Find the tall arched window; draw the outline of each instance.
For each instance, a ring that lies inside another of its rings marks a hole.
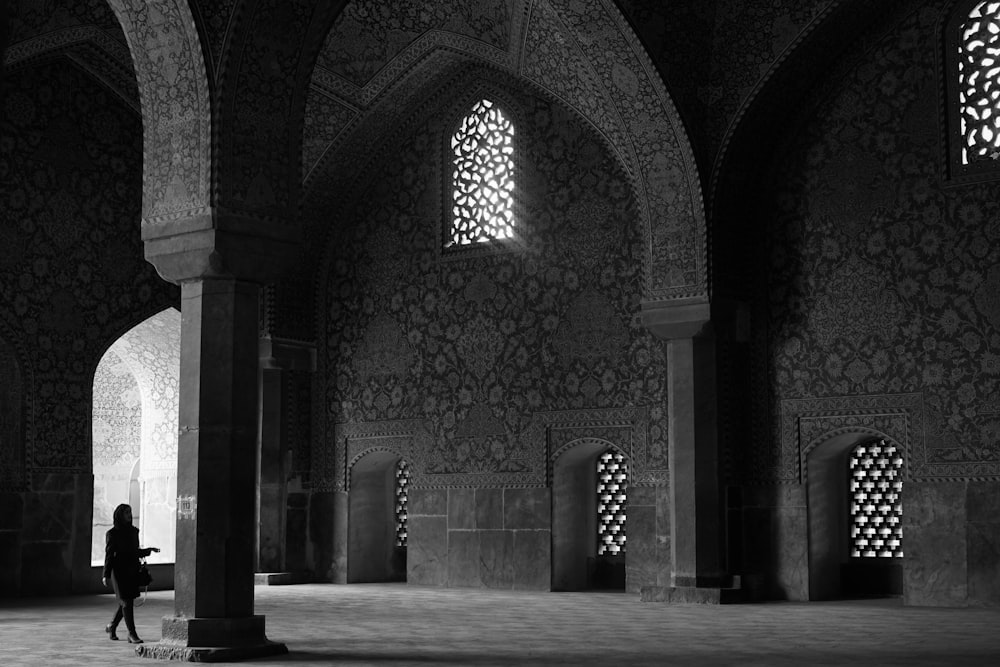
[[[902,541],[902,505],[901,501],[903,458],[896,446],[882,440],[861,443],[852,450],[849,459],[850,519],[851,523],[850,546],[851,558],[899,558],[903,556]]]
[[[959,2],[948,25],[947,45],[948,51],[949,104],[952,130],[951,147],[952,162],[957,174],[964,174],[1000,170],[1000,1],[984,0],[976,2]]]
[[[461,121],[450,142],[452,161],[451,206],[451,225],[445,241],[445,247],[460,247],[497,240],[511,239],[514,235],[514,127],[511,121],[492,100],[482,99],[474,105],[471,110]]]

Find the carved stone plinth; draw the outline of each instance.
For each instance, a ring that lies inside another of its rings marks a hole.
[[[198,618],[164,617],[162,621],[162,638],[159,642],[138,645],[136,649],[136,656],[155,659],[194,662],[222,662],[285,654],[289,651],[284,644],[268,641],[264,633],[265,621],[264,616],[256,615],[242,618]]]

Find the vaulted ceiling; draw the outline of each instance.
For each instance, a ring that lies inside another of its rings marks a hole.
[[[134,110],[147,106],[144,220],[204,207],[214,196],[227,205],[286,220],[301,194],[329,203],[348,174],[432,92],[475,68],[497,72],[566,106],[598,134],[632,179],[648,244],[649,293],[672,299],[705,293],[706,208],[711,215],[717,190],[738,194],[745,163],[779,120],[814,78],[813,70],[827,68],[849,39],[880,13],[860,0],[777,0],[767,3],[689,0],[666,3],[643,0],[441,0],[358,0],[322,4],[311,0],[196,0],[159,7],[126,0],[14,0],[4,56],[5,68],[29,67],[35,62],[64,55],[113,90]],[[160,28],[186,14],[195,24],[194,74],[177,58],[190,36]],[[210,107],[211,122],[199,116]],[[219,180],[221,167],[233,174]]]
[[[549,60],[555,44],[586,50],[602,35],[580,33],[583,20],[594,21],[596,11],[613,7],[610,3],[555,0],[487,0],[471,3],[460,0],[383,2],[378,0],[351,0],[336,17],[316,57],[308,95],[302,158],[304,180],[343,136],[425,58],[440,50],[531,77],[532,57]],[[836,12],[870,16],[863,3],[849,0],[778,1],[770,3],[748,3],[729,0],[661,3],[644,0],[620,0],[620,12],[643,42],[639,60],[650,57],[665,81],[687,127],[706,182],[713,161],[762,87],[824,23],[836,24]],[[20,67],[61,53],[114,90],[129,106],[138,110],[138,93],[125,35],[106,0],[11,0],[5,67]],[[238,0],[191,1],[212,78],[218,78],[225,48],[232,49],[236,23],[246,19],[249,4]],[[561,71],[597,94],[597,104],[609,106],[608,94],[593,83],[594,72]],[[604,125],[601,130],[610,135],[617,131],[595,108],[583,115]],[[846,33],[842,24],[836,31],[838,38]],[[601,31],[611,30],[606,19]]]

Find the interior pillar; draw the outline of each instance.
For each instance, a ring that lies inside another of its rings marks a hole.
[[[266,640],[264,616],[254,614],[254,553],[258,416],[258,284],[225,276],[212,276],[181,281],[182,295],[175,583],[175,615],[162,618],[162,640],[137,647],[138,656],[195,661],[236,659],[288,652],[284,645]]]
[[[275,584],[302,583],[309,580],[305,572],[287,571],[287,514],[288,482],[291,452],[284,415],[287,408],[284,401],[285,382],[289,371],[314,371],[316,365],[314,344],[267,336],[258,340],[259,362],[258,380],[260,402],[256,467],[257,485],[254,557],[255,561],[255,581],[259,584]]]
[[[711,329],[708,302],[701,301],[648,305],[643,305],[643,322],[651,332],[666,343],[667,359],[668,429],[671,536],[671,587],[654,593],[644,592],[643,599],[662,599],[669,602],[719,603],[732,601],[731,578],[725,570],[723,554],[723,519],[720,486],[720,458],[718,438],[715,344]]]
[[[718,476],[719,461],[716,429],[714,341],[700,338],[679,338],[667,342],[668,439],[670,444],[668,456],[670,472],[672,541],[672,584],[676,587],[720,587],[724,582],[721,566],[719,481]]]
[[[286,478],[282,442],[282,374],[280,369],[270,368],[262,363],[259,373],[260,403],[259,444],[257,451],[257,474],[259,481],[256,500],[258,520],[256,524],[257,534],[255,549],[255,571],[269,573],[284,571],[284,523],[286,500]]]

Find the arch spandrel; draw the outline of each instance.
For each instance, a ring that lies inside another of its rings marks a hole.
[[[642,44],[616,5],[609,0],[539,0],[534,6],[522,61],[528,60],[530,48],[544,46],[556,60],[577,71],[581,65],[573,63],[575,52],[586,59],[592,80],[602,89],[605,100],[594,113],[609,119],[602,124],[599,116],[588,118],[600,129],[614,118],[623,130],[619,139],[607,131],[611,143],[628,164],[635,186],[648,241],[645,270],[646,282],[644,298],[647,302],[708,297],[706,226],[700,179],[687,133],[674,104]],[[546,73],[544,81],[528,76],[565,99],[590,97],[580,86],[584,78],[559,76],[560,67],[549,67],[537,71]],[[534,41],[530,36],[533,30],[539,35]],[[561,49],[553,50],[552,44],[561,44]]]
[[[314,0],[262,0],[252,5],[246,3],[235,24],[220,66],[219,95],[224,101],[220,110],[221,138],[219,202],[222,206],[267,221],[277,236],[293,237],[301,186],[304,117],[310,78],[323,41],[347,0],[318,3]]]

